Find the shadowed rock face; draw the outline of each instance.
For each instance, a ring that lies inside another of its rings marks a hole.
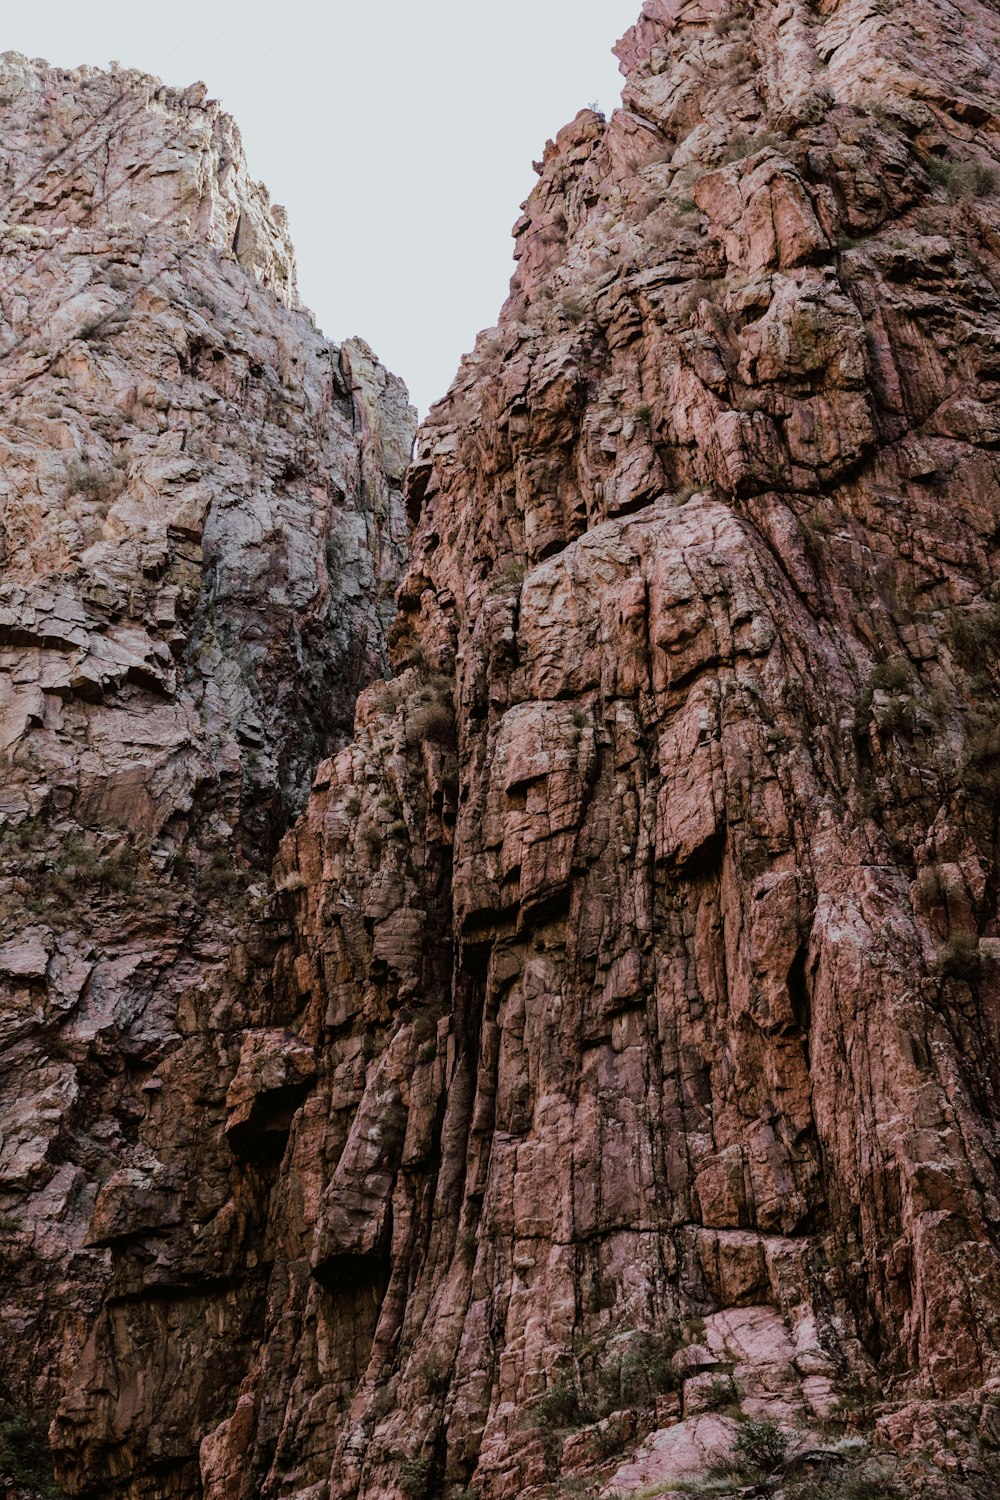
[[[406,540],[401,485],[414,434],[405,391],[361,342],[329,345],[297,302],[283,214],[248,177],[236,128],[199,89],[177,94],[138,74],[61,71],[8,54],[0,60],[4,224],[0,229],[0,1148],[1,1403],[36,1413],[52,1409],[73,1375],[99,1306],[110,1290],[117,1326],[129,1326],[128,1300],[149,1295],[166,1342],[142,1352],[184,1396],[160,1409],[174,1436],[155,1452],[168,1478],[179,1446],[189,1488],[197,1480],[195,1420],[219,1420],[235,1397],[240,1372],[211,1364],[218,1327],[256,1328],[262,1283],[231,1255],[240,1235],[230,1207],[232,1154],[220,1128],[248,1017],[237,928],[262,900],[276,843],[305,800],[316,764],[349,736],[358,689],[384,672],[386,631]],[[129,1246],[128,1267],[113,1265],[118,1245]]]
[[[739,1438],[738,1414],[776,1420],[806,1453],[780,1493],[836,1495],[876,1470],[830,1432],[874,1436],[898,1493],[944,1500],[996,1497],[1000,1371],[996,807],[1000,784],[997,401],[1000,390],[1000,18],[983,4],[651,1],[620,47],[624,104],[608,121],[586,110],[548,146],[517,233],[518,265],[508,302],[422,430],[407,493],[414,533],[391,643],[396,676],[361,693],[353,741],[321,764],[304,815],[282,843],[269,907],[250,911],[234,949],[219,924],[177,957],[187,988],[147,986],[182,1040],[147,1057],[115,1174],[105,1180],[84,1235],[112,1258],[110,1293],[95,1316],[80,1306],[60,1375],[69,1385],[52,1432],[63,1482],[78,1495],[347,1500],[633,1494],[700,1474]],[[26,995],[53,970],[40,919],[11,954]]]

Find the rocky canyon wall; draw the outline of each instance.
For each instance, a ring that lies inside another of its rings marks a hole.
[[[28,912],[17,939],[43,972],[22,973],[22,1041],[52,1070],[73,1069],[80,1100],[38,1092],[29,1140],[59,1139],[13,1202],[26,1285],[35,1289],[49,1223],[72,1224],[87,1268],[50,1284],[74,1314],[50,1388],[63,1394],[52,1432],[60,1481],[78,1496],[223,1500],[503,1500],[666,1493],[729,1466],[710,1493],[988,1500],[1000,1494],[1000,1144],[996,806],[1000,787],[1000,486],[1000,16],[979,1],[649,0],[619,49],[626,89],[610,119],[585,110],[547,147],[516,235],[518,265],[508,301],[422,429],[405,492],[412,537],[389,643],[394,675],[361,693],[351,743],[321,745],[325,700],[299,765],[329,751],[260,899],[165,941],[150,941],[148,902],[101,894],[114,979],[68,994],[61,928]],[[385,379],[357,353],[354,417],[330,395],[366,476],[352,503],[398,543],[401,405],[379,420],[368,392]],[[277,246],[238,269],[239,235],[212,256],[218,208],[203,219],[207,256],[275,319],[292,286]],[[396,550],[370,541],[338,575],[377,644],[371,585]],[[243,662],[186,645],[195,702],[223,700]],[[781,1479],[736,1462],[754,1420],[791,1444]],[[224,850],[258,813],[222,814],[225,785],[203,796]],[[86,715],[88,758],[104,701],[53,694],[52,713]],[[128,995],[135,1021],[96,1024],[105,993]],[[78,1206],[42,1212],[59,1174],[72,1174]],[[276,702],[271,720],[298,745],[302,705]],[[46,1347],[23,1293],[24,1347]],[[42,782],[23,749],[25,813]],[[194,843],[202,800],[173,822]],[[25,745],[41,755],[46,724],[26,720]],[[126,673],[115,694],[155,692]]]
[[[230,1117],[246,1158],[271,1150],[263,1067],[315,1070],[268,1199],[266,1331],[230,1420],[202,1445],[204,1492],[214,1500],[473,1493],[486,1497],[635,1492],[705,1466],[749,1415],[817,1433],[863,1409],[885,1451],[938,1457],[900,1460],[905,1494],[996,1494],[987,1394],[1000,1376],[997,1236],[996,715],[998,200],[998,16],[981,4],[654,3],[622,43],[624,105],[607,120],[585,110],[548,148],[516,232],[518,267],[509,301],[423,429],[408,492],[415,534],[392,644],[397,677],[362,696],[355,743],[326,765],[279,865],[295,930],[245,1046]]]
[[[137,73],[57,69],[8,53],[0,61],[0,247],[0,997],[0,1368],[4,1409],[42,1420],[69,1388],[99,1307],[148,1293],[161,1320],[143,1357],[164,1362],[182,1393],[176,1440],[155,1452],[166,1493],[177,1461],[186,1493],[197,1487],[197,1414],[222,1416],[240,1381],[231,1359],[232,1329],[258,1330],[262,1276],[229,1265],[240,1235],[231,1204],[230,1151],[217,1127],[246,1022],[239,930],[267,906],[269,869],[277,842],[305,800],[316,764],[350,735],[358,689],[384,672],[386,631],[406,543],[401,486],[415,424],[403,388],[359,341],[331,346],[299,305],[284,215],[249,178],[237,130],[200,87],[176,93]],[[190,1309],[193,1342],[183,1356],[171,1333],[173,1303]],[[133,1244],[139,1268],[113,1268],[115,1245]],[[226,1367],[213,1364],[217,1328],[226,1327]]]

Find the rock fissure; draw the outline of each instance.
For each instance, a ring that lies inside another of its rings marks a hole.
[[[1000,21],[980,0],[870,7],[851,0],[649,0],[619,48],[626,91],[608,120],[586,109],[548,145],[515,233],[516,269],[498,328],[482,335],[412,447],[406,396],[361,343],[330,349],[299,308],[284,216],[248,178],[235,129],[199,88],[174,94],[135,74],[57,73],[8,53],[0,76],[19,163],[72,176],[72,192],[23,199],[33,235],[0,226],[4,254],[35,307],[7,304],[0,624],[0,976],[7,990],[0,1055],[0,1180],[11,1398],[49,1408],[60,1482],[95,1500],[551,1500],[563,1493],[630,1496],[707,1483],[720,1454],[733,1454],[733,1495],[764,1479],[738,1460],[757,1428],[791,1443],[770,1486],[784,1500],[864,1493],[970,1500],[998,1495],[1000,1332],[996,842],[997,491],[994,366],[1000,165],[995,142]]]

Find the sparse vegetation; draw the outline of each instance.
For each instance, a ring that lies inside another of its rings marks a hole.
[[[910,687],[912,683],[912,666],[906,658],[897,657],[878,664],[874,669],[870,678],[870,684],[873,689],[900,692]]]
[[[408,717],[407,726],[407,738],[411,745],[427,742],[441,744],[449,744],[454,736],[454,716],[450,706],[439,701],[419,704]]]
[[[954,650],[961,665],[968,671],[976,672],[982,670],[987,658],[992,658],[991,665],[995,666],[1000,655],[1000,602],[992,601],[984,608],[958,612],[953,614],[951,633]]]
[[[854,1426],[868,1426],[874,1424],[875,1410],[882,1398],[882,1393],[876,1386],[864,1383],[856,1379],[845,1384],[833,1410],[834,1420],[850,1415]],[[844,1266],[857,1263],[859,1252],[849,1252],[845,1249]]]
[[[875,1473],[856,1473],[826,1474],[797,1483],[787,1490],[787,1500],[903,1500],[903,1492],[883,1470]]]
[[[734,8],[715,18],[711,27],[717,36],[726,36],[735,31],[745,31],[748,19],[745,11],[739,8]]]
[[[116,492],[120,492],[121,482],[120,472],[106,469],[92,462],[84,453],[67,462],[65,473],[67,495],[81,494],[92,500],[105,500],[113,498]]]
[[[400,1465],[399,1480],[401,1490],[408,1500],[432,1500],[435,1486],[435,1478],[434,1465],[430,1459],[419,1457],[404,1459]]]
[[[647,1330],[638,1330],[632,1334],[613,1340],[598,1368],[597,1377],[600,1392],[597,1405],[601,1415],[625,1408],[651,1405],[658,1395],[678,1390],[683,1382],[670,1361],[681,1344],[675,1336]]]
[[[759,132],[751,136],[741,133],[736,133],[730,137],[720,156],[720,164],[728,164],[742,160],[766,148],[783,144],[783,137],[772,132]]]
[[[41,817],[23,820],[17,827],[8,826],[0,837],[0,865],[8,873],[20,873],[31,882],[31,894],[26,903],[29,909],[36,914],[77,899],[83,890],[102,897],[130,891],[140,877],[145,842],[130,841],[107,842],[107,834],[102,837],[74,827],[51,830]]]
[[[43,1500],[61,1500],[65,1493],[53,1480],[51,1458],[46,1435],[47,1423],[43,1417],[11,1407],[2,1407],[0,1411],[0,1487],[5,1479],[19,1492],[29,1491]]]
[[[748,1418],[741,1423],[733,1444],[733,1457],[739,1467],[764,1476],[772,1475],[782,1467],[788,1454],[789,1440],[777,1422],[767,1418],[759,1419]]]
[[[711,1381],[705,1395],[705,1409],[735,1416],[741,1415],[740,1390],[733,1376],[719,1376]]]
[[[916,728],[916,701],[912,696],[896,694],[876,705],[874,715],[877,728],[884,737],[912,736]]]
[[[368,823],[360,830],[359,837],[370,862],[375,863],[379,860],[383,849],[384,842],[381,830],[376,823]]]
[[[984,714],[969,715],[965,752],[959,770],[959,784],[968,796],[991,808],[1000,798],[1000,724],[993,722]]]
[[[211,853],[208,863],[201,871],[198,878],[199,891],[204,899],[240,905],[245,897],[246,875],[234,858],[231,850],[219,848]]]
[[[521,559],[509,557],[496,567],[490,579],[489,590],[490,594],[499,594],[516,591],[525,577],[526,570],[525,563]]]
[[[566,320],[572,325],[579,325],[587,318],[589,309],[582,297],[575,293],[567,293],[559,299],[559,306]]]
[[[538,1425],[551,1428],[569,1428],[582,1425],[586,1418],[577,1388],[573,1380],[567,1375],[548,1388],[531,1410],[531,1414]]]
[[[998,175],[996,170],[991,164],[975,161],[959,161],[942,157],[931,157],[927,164],[928,175],[933,185],[943,190],[950,201],[954,202],[993,195],[997,191]]]

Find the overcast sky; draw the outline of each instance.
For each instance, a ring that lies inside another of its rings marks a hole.
[[[640,0],[324,0],[178,0],[149,6],[138,0],[52,0],[15,5],[0,2],[0,50],[13,49],[63,66],[119,60],[182,86],[201,78],[240,124],[252,173],[287,207],[298,258],[302,296],[330,338],[360,334],[407,384],[420,411],[443,395],[477,332],[495,321],[512,272],[510,230],[535,179],[531,166],[549,137],[592,100],[609,109],[619,101],[621,81],[610,49],[640,10]]]

